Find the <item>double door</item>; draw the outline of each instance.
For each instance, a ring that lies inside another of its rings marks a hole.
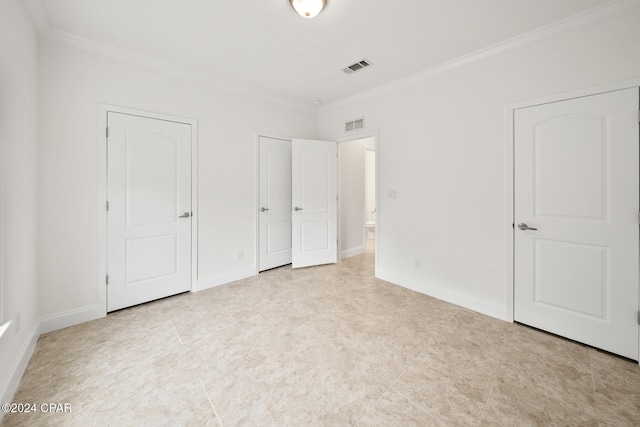
[[[291,263],[294,268],[333,263],[337,262],[337,142],[294,139],[292,141],[260,136],[259,144],[259,270],[262,271]]]

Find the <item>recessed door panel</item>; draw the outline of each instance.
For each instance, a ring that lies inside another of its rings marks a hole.
[[[276,140],[277,146],[267,150],[268,161],[267,176],[267,197],[266,204],[269,208],[265,215],[273,217],[277,215],[286,214],[290,217],[291,203],[291,149],[289,141],[282,141]]]
[[[535,159],[536,215],[541,215],[598,220],[606,220],[607,216],[608,163],[609,140],[606,133],[606,117],[569,115],[555,118],[543,122],[535,126],[534,131]]]
[[[179,236],[175,234],[171,235],[136,238],[126,240],[125,249],[125,261],[126,269],[125,282],[127,286],[141,281],[161,278],[171,276],[178,274],[179,259]]]
[[[324,214],[328,213],[329,206],[330,180],[326,179],[329,159],[328,159],[325,151],[310,149],[301,152],[300,157],[301,162],[300,167],[301,193],[300,191],[301,204],[306,212],[303,214]]]
[[[131,226],[173,223],[178,222],[178,163],[177,140],[171,136],[153,133],[128,132],[126,136],[126,199],[127,225]]]
[[[285,220],[283,221],[272,221],[267,224],[268,244],[268,248],[267,253],[272,255],[288,251],[290,255],[291,247],[291,220]]]
[[[581,315],[605,321],[609,319],[610,310],[608,297],[611,283],[609,271],[610,253],[610,248],[605,246],[579,244],[541,239],[535,239],[535,257],[534,300],[536,304],[540,304],[550,309],[564,310],[569,314]]]
[[[328,234],[329,236],[328,224],[324,221],[312,222],[314,221],[306,221],[301,224],[302,230],[301,229],[302,241],[301,245],[303,252],[321,251],[325,251],[329,249]]]

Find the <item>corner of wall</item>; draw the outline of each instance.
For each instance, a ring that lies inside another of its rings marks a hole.
[[[8,403],[12,402],[13,398],[30,359],[33,353],[40,335],[40,323],[38,322],[29,333],[28,338],[25,340],[16,357],[9,368],[4,383],[0,385],[0,403]],[[0,423],[4,415],[4,410],[0,414]]]
[[[257,275],[258,273],[255,267],[251,267],[246,269],[238,270],[233,272],[221,274],[200,279],[198,279],[191,292],[197,292],[223,285]]]
[[[389,282],[415,291],[477,312],[492,317],[509,322],[508,312],[507,307],[468,297],[433,284],[421,283],[390,271],[378,270],[376,276],[381,279]]]
[[[100,309],[99,305],[90,305],[92,306],[83,307],[49,316],[43,317],[40,321],[40,329],[41,333],[45,333],[69,327],[103,317],[106,315],[105,309]]]

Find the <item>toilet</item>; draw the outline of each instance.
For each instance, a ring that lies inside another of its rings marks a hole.
[[[375,220],[371,221],[366,221],[365,226],[366,226],[367,234],[367,239],[375,239]]]

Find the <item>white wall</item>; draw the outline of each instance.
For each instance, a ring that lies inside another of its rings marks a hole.
[[[379,199],[378,204],[379,276],[403,285],[497,317],[507,318],[507,266],[506,240],[508,216],[506,202],[506,105],[513,102],[636,77],[640,76],[640,57],[638,47],[640,36],[640,11],[601,23],[535,42],[438,75],[410,79],[407,84],[391,85],[337,104],[324,106],[319,113],[319,138],[335,139],[343,136],[343,122],[349,118],[365,116],[367,128],[379,130],[378,152]],[[388,190],[397,190],[397,199],[388,199]],[[421,259],[421,269],[415,268],[415,258]]]
[[[305,138],[315,138],[317,119],[315,111],[291,106],[267,97],[238,94],[201,83],[190,81],[188,76],[175,75],[125,63],[52,41],[42,40],[40,51],[40,72],[41,98],[40,202],[42,207],[39,223],[40,290],[39,297],[42,316],[56,324],[59,315],[80,320],[94,310],[98,300],[98,231],[99,211],[98,188],[98,137],[104,130],[98,128],[98,104],[105,103],[194,119],[198,120],[199,144],[198,279],[202,286],[226,281],[255,271],[256,213],[256,131]],[[244,260],[237,260],[238,250],[244,250]]]
[[[0,4],[0,289],[0,307],[5,319],[15,321],[0,339],[0,402],[7,402],[13,394],[38,335],[36,234],[37,228],[37,146],[38,60],[37,37],[20,0],[2,0]],[[20,312],[20,330],[16,330],[15,318]]]
[[[364,140],[356,140],[338,144],[340,166],[340,235],[341,257],[346,258],[364,252],[365,245],[364,236],[365,186]]]
[[[365,183],[366,191],[365,189],[366,209],[366,221],[375,221],[376,195],[376,180],[375,182],[376,174],[376,155],[374,149],[369,149],[365,151]]]

